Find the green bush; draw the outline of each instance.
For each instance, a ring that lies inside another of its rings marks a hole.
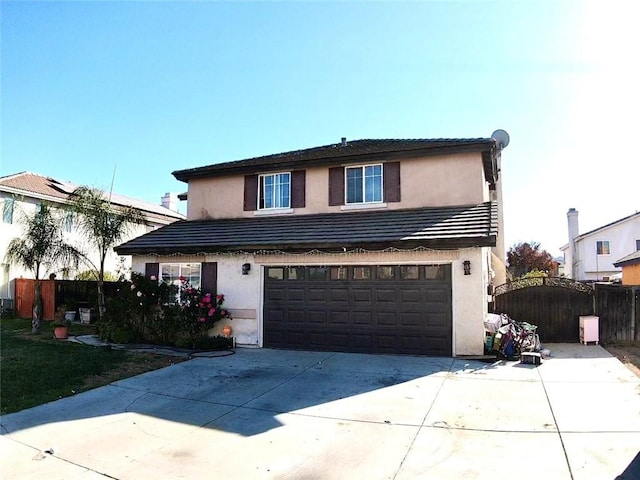
[[[102,340],[120,343],[137,342],[158,345],[177,346],[201,349],[228,348],[232,341],[223,337],[211,337],[218,340],[209,340],[208,333],[215,323],[224,318],[231,319],[230,313],[223,307],[224,295],[208,293],[202,294],[200,289],[192,287],[186,280],[181,278],[181,287],[158,282],[154,277],[147,278],[142,275],[133,273],[131,283],[120,288],[115,297],[109,300],[105,317],[98,325],[99,336]]]

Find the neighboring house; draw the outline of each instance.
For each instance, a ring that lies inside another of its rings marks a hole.
[[[47,202],[55,209],[64,209],[69,202],[69,196],[78,187],[70,183],[28,172],[22,172],[0,178],[0,259],[0,300],[13,299],[14,292],[13,283],[14,278],[33,278],[33,273],[18,265],[6,263],[5,253],[11,240],[22,235],[23,227],[21,220],[22,215],[32,215],[40,203]],[[135,225],[128,238],[133,238],[157,228],[185,218],[182,214],[177,212],[177,195],[166,194],[162,201],[166,206],[156,205],[112,193],[112,203],[116,206],[132,206],[142,211],[147,225]],[[84,246],[81,238],[73,225],[72,217],[68,216],[64,222],[63,228],[69,242],[79,246]],[[119,258],[113,251],[107,258],[105,271],[115,272]],[[68,270],[55,272],[58,278],[72,278],[77,272]],[[126,259],[123,266],[127,268],[130,264],[130,259]],[[79,266],[79,271],[86,270],[87,266]],[[97,254],[89,257],[97,261]]]
[[[177,179],[188,183],[187,221],[174,223],[116,247],[117,252],[133,256],[133,269],[174,283],[182,275],[204,290],[223,293],[234,318],[231,323],[237,344],[248,346],[339,351],[439,355],[477,355],[483,353],[484,327],[491,285],[505,282],[501,184],[499,179],[501,146],[493,138],[416,140],[345,140],[341,143],[172,172]]]
[[[622,268],[622,285],[640,285],[640,241],[639,239],[636,251],[620,259],[614,263],[614,266]]]
[[[565,258],[565,273],[567,277],[580,281],[610,281],[620,275],[621,271],[618,264],[618,260],[640,249],[640,211],[583,234],[579,234],[578,211],[574,208],[569,208],[567,215],[568,221],[569,243],[561,247]]]

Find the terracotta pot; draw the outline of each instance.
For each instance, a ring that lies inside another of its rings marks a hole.
[[[68,337],[68,326],[57,326],[55,327],[54,328],[54,337],[57,339],[67,339]]]
[[[227,337],[231,335],[232,333],[232,329],[230,325],[225,325],[224,327],[223,325],[222,331],[223,335],[227,336]]]

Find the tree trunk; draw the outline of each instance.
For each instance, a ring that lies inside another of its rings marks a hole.
[[[41,281],[38,279],[35,280],[34,294],[34,298],[32,312],[32,334],[40,334],[40,323],[42,318],[43,308],[43,301],[41,293]]]
[[[103,320],[104,313],[106,312],[106,304],[104,294],[104,284],[103,280],[99,279],[97,283],[98,297],[98,304],[99,320]]]
[[[103,255],[100,262],[100,268],[97,285],[98,293],[98,306],[99,320],[102,321],[106,310],[106,304],[104,294],[104,261],[105,255]]]

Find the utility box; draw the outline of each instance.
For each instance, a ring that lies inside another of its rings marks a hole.
[[[586,345],[589,342],[594,342],[597,346],[599,342],[599,316],[588,315],[590,316],[580,316],[579,319],[580,338],[580,342]]]

